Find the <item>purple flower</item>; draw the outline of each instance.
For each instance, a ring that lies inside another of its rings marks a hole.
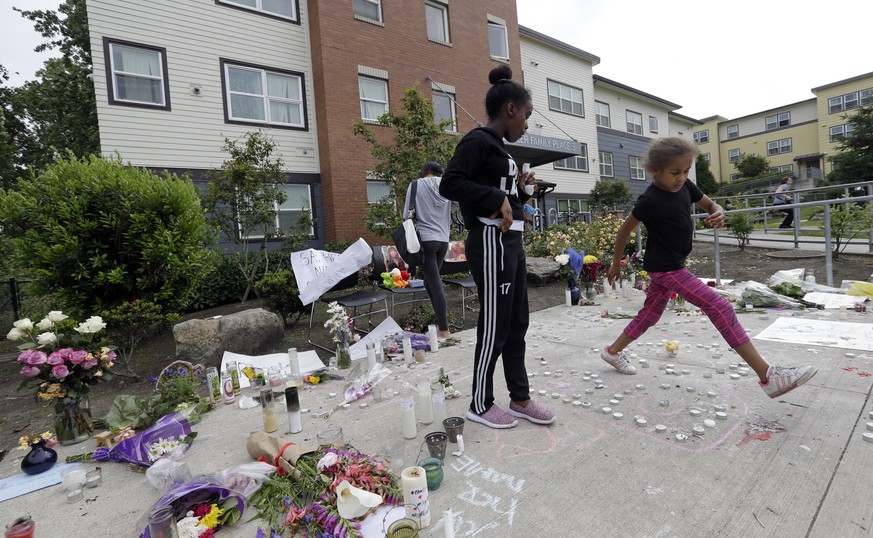
[[[156,376],[154,374],[150,374],[148,377],[148,381],[151,383],[156,384],[158,380]]]
[[[36,377],[41,373],[40,369],[34,366],[25,365],[20,369],[20,374],[30,378]]]
[[[62,380],[69,375],[69,371],[65,365],[62,364],[53,366],[52,370],[52,374],[56,379]]]
[[[91,358],[93,359],[89,360],[88,360],[82,363],[81,362],[81,367],[86,370],[89,370],[98,364],[99,360]]]
[[[266,538],[264,533],[263,531],[260,527],[257,529],[256,538]]]
[[[46,354],[37,350],[31,349],[23,352],[19,355],[18,362],[22,362],[26,363],[31,366],[38,366],[47,363],[47,358]]]
[[[75,365],[81,364],[88,358],[89,354],[86,350],[70,350],[70,352],[66,358],[69,362]]]
[[[54,366],[63,364],[64,359],[60,352],[56,351],[48,355],[47,360],[47,364]]]

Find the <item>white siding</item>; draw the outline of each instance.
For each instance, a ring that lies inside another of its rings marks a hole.
[[[588,194],[599,177],[598,147],[595,117],[592,63],[579,57],[544,44],[532,38],[521,34],[520,43],[525,85],[531,93],[535,110],[528,121],[529,133],[565,139],[570,137],[587,146],[588,164],[589,173],[573,171],[555,170],[552,163],[535,168],[537,179],[557,183],[555,193],[568,194]],[[584,107],[584,118],[549,109],[547,80],[554,81],[581,89],[583,93]]]
[[[627,132],[626,121],[626,112],[629,110],[642,115],[643,136],[652,139],[667,136],[669,131],[668,108],[656,106],[649,101],[637,97],[632,94],[620,91],[611,86],[597,85],[595,100],[608,104],[610,108],[610,121],[612,129],[623,132]],[[659,133],[649,132],[648,116],[658,117]]]
[[[264,127],[260,128],[276,143],[276,155],[284,160],[286,169],[302,173],[319,173],[309,33],[305,0],[298,1],[300,24],[217,4],[212,0],[130,0],[126,2],[107,0],[88,0],[88,10],[101,145],[104,154],[119,153],[123,160],[138,166],[203,169],[218,168],[227,157],[221,150],[225,138],[240,138],[245,132],[259,130],[257,126],[225,123],[222,94],[220,58],[271,68],[303,73],[308,131]],[[171,111],[109,104],[103,42],[104,37],[158,47],[166,48]],[[201,95],[191,95],[191,85],[201,86]]]

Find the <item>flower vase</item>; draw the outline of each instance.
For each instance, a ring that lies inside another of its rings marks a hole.
[[[567,284],[569,289],[571,293],[571,305],[578,305],[581,297],[581,292],[578,286],[578,281],[575,279],[568,279]]]
[[[594,287],[593,283],[585,283],[585,298],[589,301],[593,301],[596,297],[596,291]]]
[[[32,475],[38,474],[48,470],[57,462],[58,457],[57,453],[53,449],[46,447],[46,440],[41,438],[36,442],[31,444],[31,450],[23,459],[21,463],[21,468],[24,473]]]
[[[348,369],[351,365],[351,359],[349,347],[347,343],[337,344],[336,356],[337,358],[337,367],[340,369]]]
[[[80,395],[76,397],[67,397],[59,399],[55,404],[54,429],[59,442],[63,445],[70,445],[85,441],[90,438],[93,432],[91,412],[89,398],[85,395]]]

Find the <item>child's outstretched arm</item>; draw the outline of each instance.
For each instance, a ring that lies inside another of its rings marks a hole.
[[[609,283],[613,284],[615,280],[619,277],[621,270],[621,261],[628,238],[630,234],[641,222],[630,213],[622,225],[616,237],[614,257],[611,265],[608,270],[607,275]]]
[[[704,218],[704,222],[711,224],[714,228],[718,228],[724,226],[724,209],[717,203],[712,200],[708,196],[704,195],[697,203],[699,208],[709,213],[708,217]]]

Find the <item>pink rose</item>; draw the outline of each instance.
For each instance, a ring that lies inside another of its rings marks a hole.
[[[59,365],[53,366],[52,370],[52,374],[56,379],[62,380],[69,375],[69,371],[65,365],[61,364]]]
[[[38,366],[47,363],[47,357],[45,353],[41,351],[31,349],[23,352],[19,355],[18,362],[22,362],[27,364],[31,366]]]
[[[105,362],[111,362],[115,361],[117,355],[115,351],[111,350],[106,354]]]
[[[83,362],[88,359],[89,353],[84,350],[76,350],[71,352],[67,358],[69,362],[75,365],[81,364]]]
[[[81,363],[81,367],[86,370],[89,370],[98,364],[99,360],[92,358]]]
[[[47,359],[47,363],[52,366],[60,365],[64,363],[64,358],[60,351],[57,351],[50,353]]]
[[[70,359],[73,353],[75,353],[75,350],[71,348],[63,348],[56,351],[59,353],[63,360],[68,361],[70,361]]]
[[[21,374],[29,378],[37,377],[40,373],[40,369],[34,366],[30,366],[24,365],[20,371],[20,375]]]

